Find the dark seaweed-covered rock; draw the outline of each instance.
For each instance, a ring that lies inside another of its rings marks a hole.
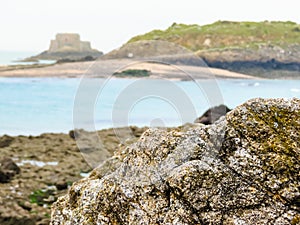
[[[73,184],[67,195],[60,198],[53,206],[51,225],[70,224],[278,224],[300,224],[300,209],[299,205],[300,191],[300,99],[289,100],[281,99],[255,99],[249,101],[230,112],[212,125],[206,126],[201,124],[177,128],[170,131],[155,129],[149,129],[141,137],[138,142],[117,151],[114,156],[93,171],[89,177]]]
[[[8,158],[3,158],[5,159],[0,160],[0,183],[5,183],[10,181],[15,175],[20,173],[20,168],[14,163],[12,159]]]
[[[216,106],[209,109],[200,117],[195,120],[194,122],[197,123],[201,123],[207,125],[212,124],[218,120],[222,116],[227,115],[225,114],[231,111],[227,106],[223,105],[218,105],[220,106]]]
[[[0,148],[8,147],[12,142],[14,139],[14,138],[7,135],[3,135],[5,136],[0,137]]]

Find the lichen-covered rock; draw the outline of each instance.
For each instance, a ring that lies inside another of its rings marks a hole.
[[[207,126],[201,124],[177,128],[168,132],[163,130],[151,129],[145,132],[138,142],[116,152],[114,156],[93,171],[90,177],[73,184],[67,195],[62,197],[53,205],[51,225],[70,224],[278,224],[300,224],[300,169],[300,99],[289,100],[279,99],[274,100],[254,99],[236,108],[214,124]]]

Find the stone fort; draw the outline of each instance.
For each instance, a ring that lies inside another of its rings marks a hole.
[[[91,47],[91,46],[90,42],[86,41],[81,41],[80,39],[80,35],[75,33],[60,33],[56,35],[56,39],[51,41],[50,47],[48,51],[49,53],[62,52],[92,52],[93,50]]]

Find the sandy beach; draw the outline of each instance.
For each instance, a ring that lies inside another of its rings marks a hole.
[[[12,69],[8,67],[0,67],[0,77],[59,77],[68,78],[85,76],[92,77],[105,78],[112,75],[115,72],[130,69],[145,69],[151,71],[150,78],[156,79],[157,78],[172,79],[185,80],[188,78],[187,74],[189,74],[195,79],[222,78],[251,79],[257,79],[257,77],[252,76],[220,69],[204,67],[181,65],[171,66],[163,64],[142,62],[125,59],[120,60],[100,60],[89,62],[80,62],[56,64],[54,65],[37,68],[22,68]]]

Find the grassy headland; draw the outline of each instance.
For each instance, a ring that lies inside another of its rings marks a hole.
[[[165,30],[154,30],[148,33],[134,37],[128,43],[143,40],[164,40],[174,42],[187,48],[195,52],[204,49],[213,49],[236,48],[238,47],[243,48],[248,48],[257,49],[261,45],[265,45],[265,44],[285,47],[291,44],[296,44],[300,43],[300,25],[293,22],[271,22],[267,21],[261,22],[241,22],[219,21],[212,24],[203,26],[197,25],[174,24]]]
[[[212,24],[202,26],[198,25],[173,24],[165,30],[154,30],[148,33],[134,37],[129,40],[127,44],[139,41],[152,40],[160,40],[172,42],[185,47],[204,59],[209,66],[265,77],[272,78],[285,77],[300,78],[300,25],[291,21],[285,22],[275,21],[271,22],[267,21],[261,22],[241,22],[219,21]]]

